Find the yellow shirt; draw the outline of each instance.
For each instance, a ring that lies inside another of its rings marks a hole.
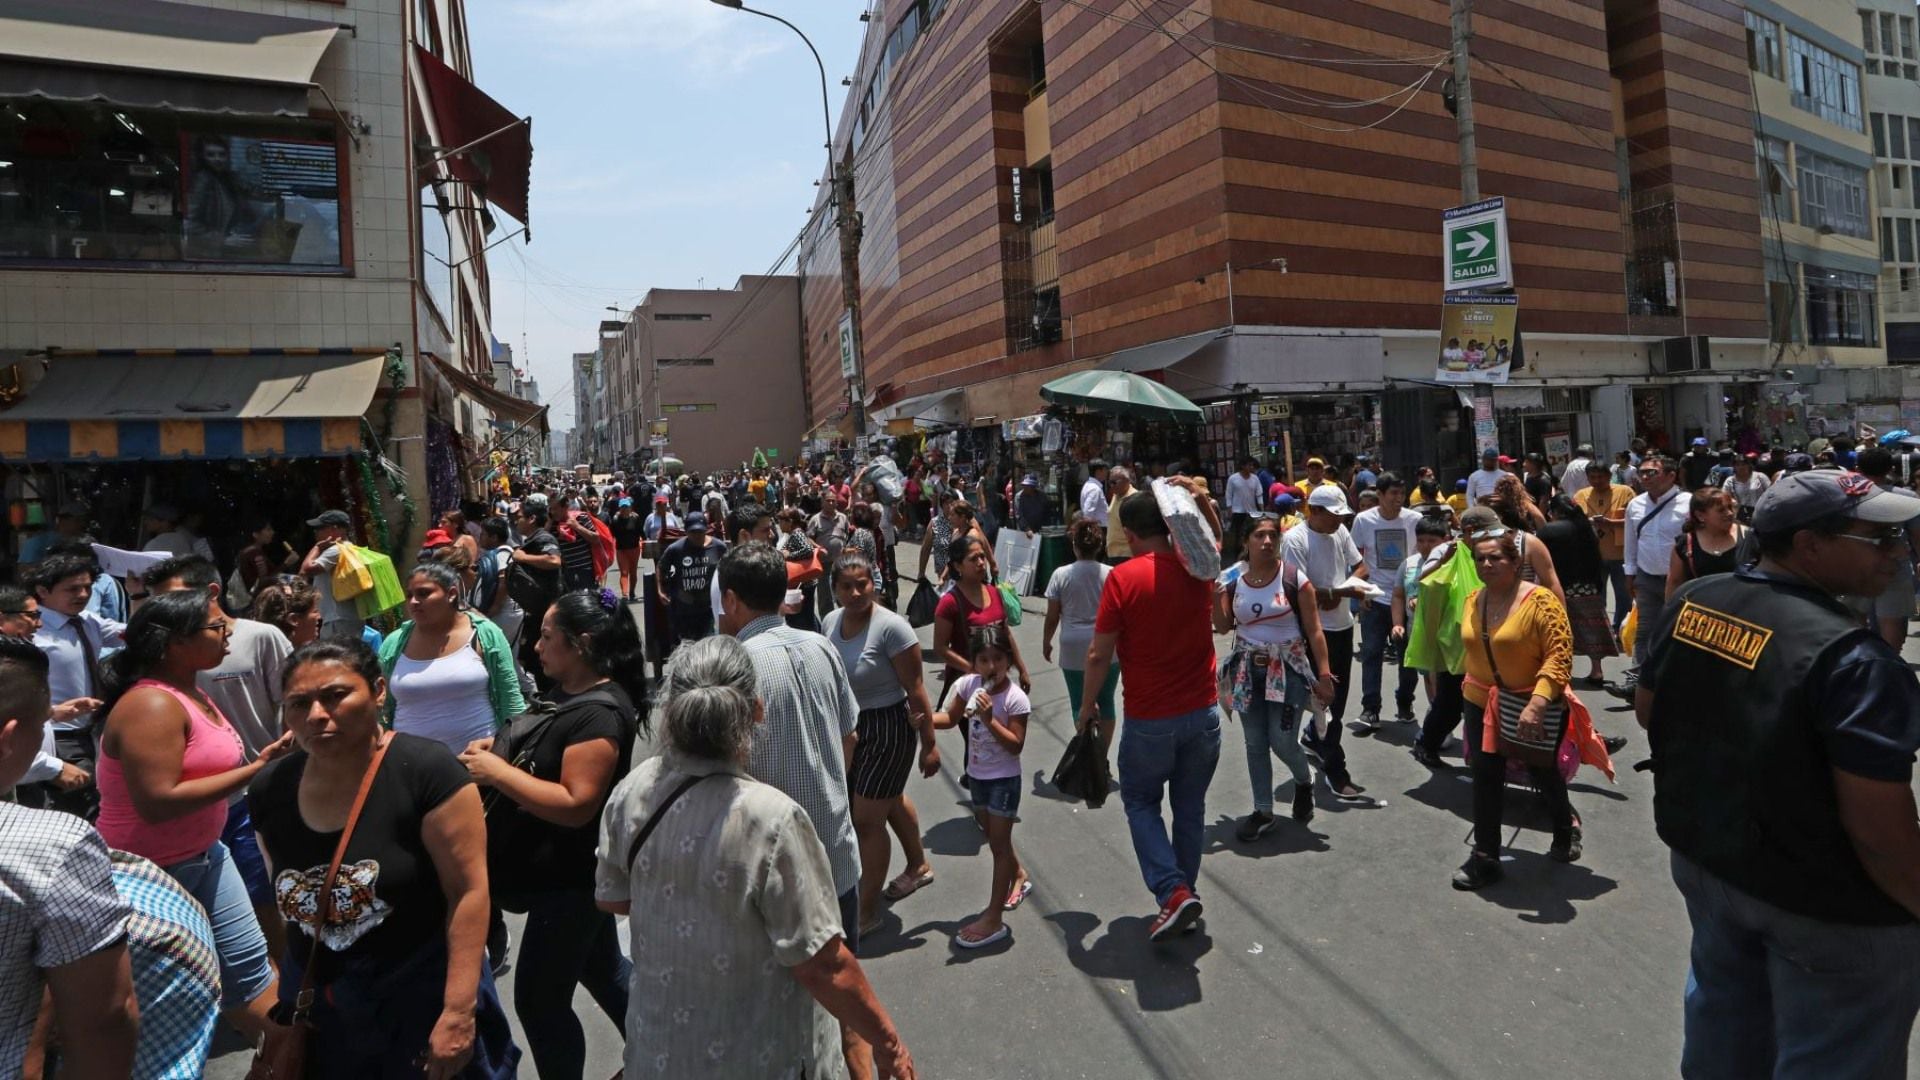
[[[1449,496],[1446,501],[1448,506],[1452,509],[1457,517],[1465,513],[1468,508],[1468,503],[1464,494],[1457,493]]]
[[[1408,501],[1408,506],[1413,507],[1424,505],[1427,501],[1424,494],[1418,486],[1414,486]]]
[[[748,487],[749,496],[755,501],[765,503],[767,483],[764,479],[756,479],[749,482]]]
[[[1605,488],[1588,487],[1574,496],[1576,504],[1590,517],[1601,517],[1612,519],[1612,524],[1604,526],[1595,525],[1602,557],[1606,560],[1622,560],[1624,556],[1624,517],[1626,508],[1634,496],[1633,489],[1624,485],[1612,484]]]
[[[1557,597],[1547,588],[1534,586],[1490,637],[1493,658],[1502,676],[1502,692],[1527,693],[1558,701],[1563,696],[1572,668],[1572,639],[1566,611]],[[1473,684],[1492,685],[1494,677],[1481,636],[1480,605],[1483,590],[1475,590],[1467,599],[1462,623],[1467,682],[1463,686],[1463,697],[1481,708],[1487,704],[1487,693]]]

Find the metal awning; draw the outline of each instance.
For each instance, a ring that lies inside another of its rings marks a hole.
[[[431,104],[428,122],[438,161],[443,161],[453,177],[472,186],[484,199],[527,226],[531,160],[531,117],[516,117],[445,62],[417,44],[412,49],[412,62]]]
[[[538,403],[515,397],[501,391],[437,355],[431,355],[432,362],[452,385],[456,393],[465,395],[486,409],[515,424],[528,424],[537,420],[543,431],[546,423],[545,411]]]
[[[198,354],[57,356],[24,400],[0,413],[0,459],[37,461],[210,459],[341,456],[359,447],[362,417],[374,398],[386,360],[386,354],[315,352],[260,355]]]
[[[1126,371],[1135,373],[1161,371],[1191,357],[1212,342],[1226,335],[1224,330],[1213,330],[1205,332],[1166,340],[1113,353],[1097,365],[1100,369]]]
[[[248,114],[309,115],[307,92],[321,58],[341,27],[333,23],[155,0],[0,0],[0,97],[37,97],[69,101],[102,101],[123,106]]]
[[[953,426],[966,426],[965,403],[965,387],[943,390],[907,398],[873,411],[872,418],[880,424],[895,420],[912,420],[922,427]]]

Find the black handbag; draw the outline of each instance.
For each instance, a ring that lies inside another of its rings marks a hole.
[[[525,836],[529,828],[541,825],[516,802],[494,787],[485,792],[482,803],[487,826],[489,877],[493,884],[494,903],[504,910],[521,913],[527,909],[525,897],[504,886],[509,882],[526,882],[530,879],[523,862],[535,845]],[[559,705],[542,700],[512,718],[497,732],[490,750],[516,768],[545,781],[558,782],[559,776],[542,776],[536,768],[536,754],[558,717],[569,707],[582,704],[598,704],[618,711],[620,702],[604,689],[596,688],[580,694]]]
[[[1509,692],[1499,674],[1491,645],[1491,635],[1487,620],[1488,602],[1484,589],[1480,596],[1481,638],[1494,684],[1492,690],[1498,721],[1497,745],[1501,754],[1530,767],[1557,768],[1559,746],[1565,734],[1570,709],[1564,700],[1549,703],[1541,712],[1542,735],[1537,739],[1523,738],[1520,733],[1520,717],[1531,699],[1531,693]],[[1525,598],[1516,598],[1515,607]]]

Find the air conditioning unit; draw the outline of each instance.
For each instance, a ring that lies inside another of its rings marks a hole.
[[[1711,370],[1710,338],[1704,335],[1665,339],[1652,348],[1652,364],[1654,373],[1664,375]]]

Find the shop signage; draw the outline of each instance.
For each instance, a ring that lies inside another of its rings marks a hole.
[[[1443,217],[1444,290],[1450,291],[1509,288],[1513,284],[1504,198],[1496,197],[1473,204],[1446,210]]]
[[[1522,360],[1517,321],[1518,297],[1511,295],[1460,294],[1444,296],[1436,379],[1440,382],[1502,384],[1508,380],[1510,370]]]
[[[844,310],[839,322],[839,338],[841,358],[841,370],[844,380],[852,381],[858,368],[853,323],[853,314],[851,309]]]
[[[655,435],[649,437],[649,446],[655,449],[664,449],[668,444],[668,439],[664,436]]]
[[[1292,414],[1291,402],[1284,400],[1263,400],[1255,403],[1254,410],[1254,416],[1256,420],[1283,420],[1290,419]]]
[[[765,457],[771,460],[779,458],[779,448],[769,447],[764,452]]]
[[[1022,171],[1020,167],[1014,165],[1011,169],[1012,219],[1016,225],[1022,222]]]

